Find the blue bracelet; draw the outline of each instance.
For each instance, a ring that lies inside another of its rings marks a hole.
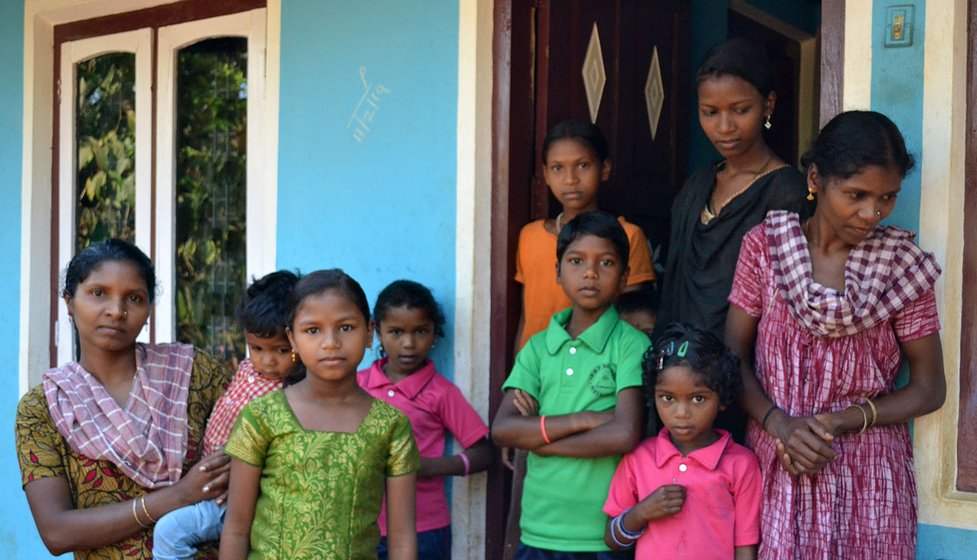
[[[610,521],[610,532],[612,539],[617,546],[623,549],[628,549],[634,546],[635,542],[633,540],[629,543],[624,543],[618,538],[617,534],[621,529],[621,514]]]
[[[632,540],[636,540],[642,536],[645,532],[646,526],[637,532],[632,532],[627,529],[624,525],[623,520],[624,516],[631,511],[630,507],[618,516],[618,526],[622,535]]]

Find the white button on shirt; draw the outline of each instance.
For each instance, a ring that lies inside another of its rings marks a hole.
[[[574,347],[570,347],[569,349],[569,353],[572,355],[576,354],[577,353],[577,349]]]
[[[568,368],[566,371],[566,375],[571,376],[572,376],[574,372],[572,368]]]
[[[395,392],[393,389],[389,389],[387,393],[389,397],[393,397],[395,396]]]
[[[682,472],[686,472],[688,468],[686,464],[680,464],[679,466],[679,470]]]

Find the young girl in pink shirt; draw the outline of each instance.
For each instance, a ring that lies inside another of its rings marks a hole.
[[[717,414],[735,401],[742,389],[738,361],[714,335],[696,327],[675,323],[668,328],[656,345],[646,353],[643,364],[647,386],[651,391],[662,428],[658,435],[645,441],[622,459],[612,480],[604,511],[609,517],[605,538],[606,544],[616,550],[625,550],[637,545],[635,560],[658,558],[709,560],[755,560],[759,541],[761,482],[758,460],[750,450],[732,441],[729,432],[712,427]]]
[[[429,289],[419,283],[407,280],[397,280],[385,288],[379,295],[373,312],[382,358],[357,374],[359,384],[371,395],[400,409],[410,420],[421,458],[417,481],[416,513],[418,558],[433,560],[450,560],[451,548],[450,511],[445,493],[443,476],[465,476],[487,469],[492,460],[492,448],[486,437],[490,430],[455,385],[436,371],[434,363],[427,357],[437,339],[444,336],[444,315]],[[456,454],[444,457],[446,431],[450,432],[464,449]],[[384,537],[378,550],[378,559],[386,560],[386,541]],[[383,532],[385,511],[381,511],[379,526]]]

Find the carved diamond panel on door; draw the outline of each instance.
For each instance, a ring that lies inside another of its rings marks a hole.
[[[659,60],[657,47],[653,47],[651,62],[649,67],[648,76],[645,85],[644,92],[651,135],[652,139],[655,140],[662,108],[664,103],[664,88],[662,83],[661,66]]]
[[[597,23],[595,21],[584,60],[582,71],[583,81],[589,109],[591,121],[596,123],[606,80],[606,75]]]
[[[565,118],[590,119],[607,135],[613,164],[610,180],[599,190],[599,208],[621,216],[642,227],[654,247],[666,243],[672,199],[686,178],[688,153],[689,105],[694,96],[690,88],[689,35],[685,31],[691,26],[689,2],[680,0],[537,1],[534,90],[536,167],[541,158],[541,147],[547,130]],[[540,176],[533,177],[532,217],[554,216],[561,210]]]

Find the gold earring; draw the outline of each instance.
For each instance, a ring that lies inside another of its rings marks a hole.
[[[291,361],[294,363],[298,362],[297,361],[297,355],[294,349],[292,349],[291,352]]]
[[[814,201],[815,199],[815,190],[813,186],[809,185],[808,188],[808,194],[806,198],[807,201]]]
[[[765,129],[770,130],[772,127],[771,116],[772,115],[768,114],[766,116],[766,120],[764,126]]]

